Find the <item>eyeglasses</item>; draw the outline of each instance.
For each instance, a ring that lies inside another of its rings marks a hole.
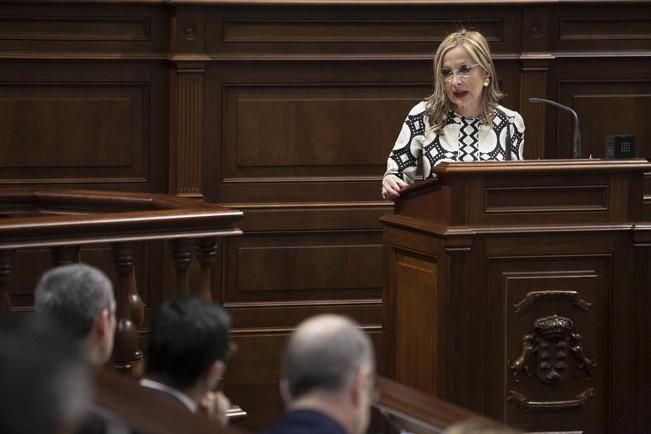
[[[441,71],[441,77],[446,81],[450,81],[456,76],[462,80],[468,77],[477,66],[482,66],[479,64],[463,64],[455,71],[449,68],[443,68]]]

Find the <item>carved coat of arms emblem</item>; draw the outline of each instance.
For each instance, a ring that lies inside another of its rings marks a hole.
[[[581,335],[576,332],[574,323],[571,319],[554,314],[550,316],[537,319],[534,323],[533,333],[524,336],[522,352],[510,366],[515,381],[519,383],[519,376],[522,371],[528,373],[528,362],[535,354],[536,360],[536,375],[542,382],[551,384],[563,381],[568,376],[568,358],[573,357],[577,362],[577,369],[585,372],[589,377],[596,364],[586,357],[583,347]]]

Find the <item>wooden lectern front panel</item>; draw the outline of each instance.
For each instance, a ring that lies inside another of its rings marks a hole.
[[[395,254],[394,267],[394,275],[396,276],[395,303],[400,308],[396,310],[395,321],[396,339],[394,349],[402,357],[396,357],[395,370],[396,377],[401,383],[414,387],[436,393],[435,381],[437,368],[436,355],[438,349],[437,342],[437,324],[438,318],[436,312],[438,293],[438,262],[436,258],[412,252],[397,250]]]
[[[561,254],[547,254],[539,255],[518,254],[507,257],[488,257],[489,302],[488,307],[488,353],[490,393],[494,399],[489,399],[490,413],[501,416],[506,423],[529,430],[574,430],[595,433],[603,432],[609,388],[606,372],[610,363],[609,359],[608,318],[606,307],[610,301],[612,256],[608,254],[583,255]]]

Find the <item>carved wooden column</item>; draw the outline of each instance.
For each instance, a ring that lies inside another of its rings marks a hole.
[[[176,70],[171,78],[172,88],[172,95],[170,133],[170,192],[183,196],[201,197],[202,161],[202,150],[203,84],[205,68],[202,63],[192,62],[184,62],[176,64]]]
[[[129,243],[118,243],[113,246],[114,257],[117,274],[117,281],[115,286],[117,309],[117,326],[115,336],[115,345],[112,360],[115,369],[134,378],[139,378],[143,372],[143,353],[139,346],[138,329],[142,324],[144,313],[144,305],[137,291],[135,278],[133,245]]]
[[[197,256],[201,267],[200,276],[200,285],[194,293],[203,297],[208,300],[212,300],[212,264],[214,263],[217,252],[217,237],[211,237],[209,238],[203,238],[198,240],[198,249]]]
[[[14,250],[8,249],[10,250],[0,250],[0,316],[9,316],[11,313],[11,299],[6,285],[13,270],[13,266]]]
[[[173,266],[175,270],[176,278],[175,292],[174,296],[178,297],[190,294],[189,293],[188,271],[192,260],[194,247],[193,240],[187,239],[176,239],[171,242]]]
[[[208,59],[205,53],[205,22],[206,12],[202,7],[186,6],[176,6],[170,18],[171,44],[170,49],[173,64],[170,80],[170,162],[169,193],[182,196],[201,197],[203,149],[203,104],[205,65]]]
[[[67,246],[62,246],[52,247],[51,252],[52,262],[54,266],[58,266],[67,265],[79,262],[80,258],[80,250],[79,246],[73,245],[65,245]]]

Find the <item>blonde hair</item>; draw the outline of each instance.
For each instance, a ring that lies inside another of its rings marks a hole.
[[[469,31],[464,28],[447,36],[440,44],[435,54],[433,63],[434,73],[434,91],[426,100],[426,115],[433,131],[439,133],[445,125],[447,114],[453,107],[446,94],[444,80],[440,79],[444,56],[451,50],[458,47],[464,47],[475,63],[479,64],[486,72],[489,83],[481,94],[480,108],[482,123],[490,124],[496,107],[503,94],[500,90],[497,82],[495,70],[487,40],[482,34],[476,31]]]

